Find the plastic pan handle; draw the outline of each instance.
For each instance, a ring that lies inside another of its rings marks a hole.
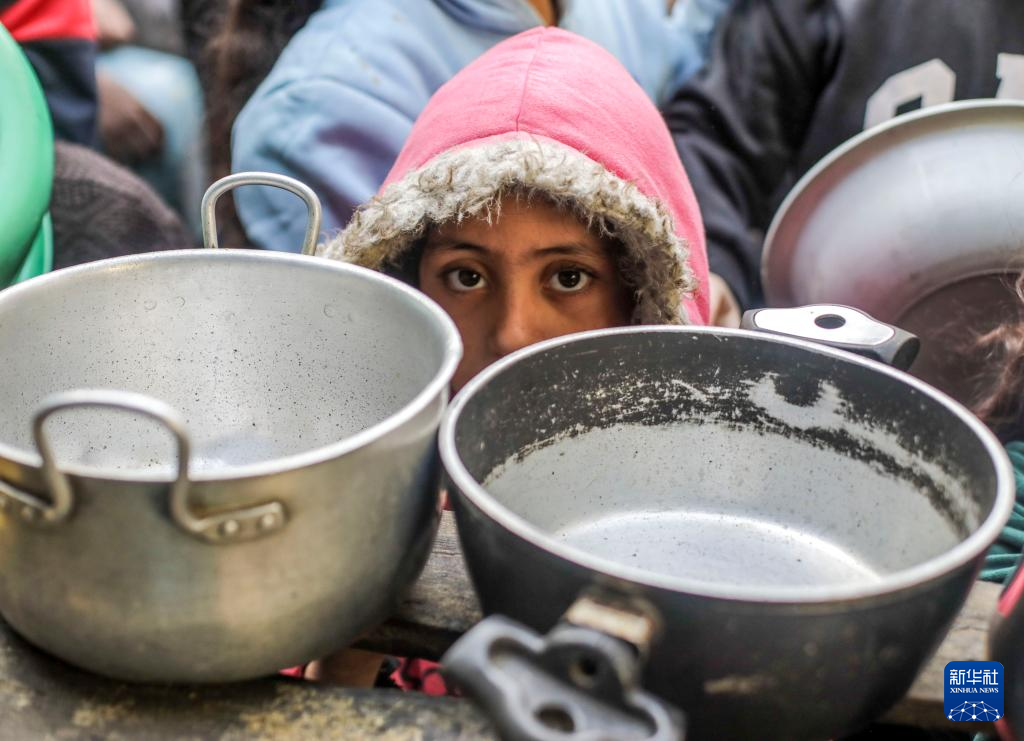
[[[684,734],[682,713],[638,687],[641,660],[632,645],[592,628],[561,623],[544,637],[503,616],[490,616],[479,623],[455,643],[442,658],[443,673],[477,702],[505,741],[579,741],[601,739],[617,739],[635,741],[682,741]]]
[[[909,369],[920,350],[920,340],[913,334],[879,321],[862,311],[841,305],[810,305],[794,308],[762,309],[745,312],[741,322],[743,328],[799,338],[855,353],[903,370]]]

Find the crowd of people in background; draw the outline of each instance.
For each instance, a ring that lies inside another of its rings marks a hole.
[[[310,185],[324,203],[323,254],[391,273],[421,288],[453,316],[467,345],[459,385],[490,362],[529,343],[580,329],[638,323],[738,324],[740,311],[764,305],[760,269],[765,230],[789,189],[823,156],[864,130],[912,110],[967,98],[1024,98],[1024,5],[1007,0],[520,0],[0,0],[0,21],[23,47],[47,95],[57,141],[53,211],[57,267],[120,254],[199,245],[199,198],[212,180],[234,171],[263,170],[290,175]],[[974,408],[1003,438],[1024,481],[1024,323],[1012,321],[977,337],[993,378]],[[306,206],[288,193],[252,186],[221,202],[222,245],[298,252],[306,224]],[[992,578],[1006,578],[1024,545],[1024,509],[1020,506],[992,556]],[[1024,317],[1024,276],[1017,285]]]

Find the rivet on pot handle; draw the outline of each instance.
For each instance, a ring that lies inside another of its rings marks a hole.
[[[13,502],[24,520],[41,524],[56,524],[68,518],[73,508],[73,493],[67,476],[58,469],[44,427],[46,420],[54,413],[72,408],[95,407],[118,409],[148,416],[164,425],[175,438],[178,450],[177,476],[171,486],[169,509],[173,521],[190,535],[212,543],[230,542],[262,536],[280,529],[286,522],[286,512],[280,502],[271,502],[241,509],[199,517],[190,510],[188,499],[190,484],[188,476],[190,446],[183,418],[172,407],[148,396],[130,392],[107,390],[77,390],[51,395],[43,401],[33,420],[33,435],[42,460],[42,472],[53,501],[48,502],[4,483],[0,487],[0,501],[6,499]]]
[[[201,205],[201,215],[204,247],[215,249],[219,247],[216,217],[216,204],[221,196],[237,187],[247,185],[266,185],[290,191],[300,197],[307,204],[308,218],[301,253],[314,256],[321,227],[322,211],[319,199],[309,186],[293,178],[271,172],[243,172],[227,176],[212,184],[205,193]]]
[[[901,370],[909,369],[920,350],[920,341],[915,335],[879,321],[862,311],[841,305],[811,305],[793,308],[752,310],[744,313],[741,323],[742,328],[790,336],[815,342],[861,355],[887,364]]]
[[[645,646],[638,647],[593,627],[572,624],[573,610],[596,614],[609,609],[583,596],[567,614],[566,619],[544,637],[501,615],[489,616],[460,638],[442,658],[443,672],[479,704],[505,741],[566,741],[601,738],[641,741],[680,741],[683,737],[683,715],[669,704],[639,688]],[[604,623],[616,623],[620,616],[612,615]],[[627,621],[636,624],[635,615],[626,615]]]

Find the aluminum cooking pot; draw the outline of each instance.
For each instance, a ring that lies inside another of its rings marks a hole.
[[[898,117],[855,136],[825,157],[796,184],[779,209],[766,236],[762,266],[764,289],[769,306],[793,306],[812,303],[837,303],[851,305],[921,336],[924,345],[913,373],[964,402],[973,402],[985,377],[984,356],[973,350],[977,336],[1019,315],[1019,301],[1012,289],[1013,280],[1024,267],[1024,178],[1024,102],[979,99],[945,105]]]
[[[274,672],[340,648],[385,616],[423,564],[437,523],[439,473],[435,437],[462,348],[455,326],[440,308],[417,291],[377,273],[320,258],[284,253],[210,249],[155,253],[105,260],[58,271],[0,292],[0,344],[9,349],[0,377],[0,614],[30,642],[80,667],[126,680],[201,682],[237,680]],[[319,206],[309,189],[284,177],[232,177],[211,190],[203,207],[207,234],[215,233],[212,215],[216,196],[243,182],[269,182],[303,194],[312,213],[305,251],[315,245]]]
[[[440,449],[452,487],[463,554],[485,612],[518,620],[525,628],[492,616],[468,633],[444,657],[452,676],[483,703],[508,738],[679,738],[676,706],[687,715],[688,739],[831,739],[876,718],[903,695],[966,599],[987,548],[1005,524],[1015,497],[1009,460],[993,435],[955,401],[904,373],[856,355],[778,334],[698,327],[640,327],[595,331],[548,341],[505,358],[473,379],[452,403],[440,430]],[[759,311],[752,325],[880,348],[879,357],[900,358],[907,338],[847,308]]]

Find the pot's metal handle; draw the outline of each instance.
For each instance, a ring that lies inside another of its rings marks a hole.
[[[55,394],[44,399],[33,420],[33,435],[42,460],[42,473],[52,498],[50,503],[4,483],[0,490],[0,496],[15,500],[23,520],[45,524],[56,524],[68,518],[73,508],[73,493],[68,478],[56,465],[52,448],[45,433],[44,424],[50,416],[62,410],[87,407],[116,409],[144,415],[159,422],[171,432],[177,444],[177,473],[170,492],[169,509],[173,521],[190,535],[211,543],[230,542],[262,536],[280,529],[286,522],[286,513],[282,504],[276,501],[236,510],[204,516],[196,516],[189,507],[188,497],[190,484],[188,474],[190,445],[184,420],[177,411],[167,404],[142,394],[110,390],[75,390]]]
[[[312,189],[302,182],[290,177],[270,172],[243,172],[224,177],[212,184],[205,193],[201,205],[201,214],[203,238],[205,247],[215,249],[219,247],[216,217],[216,204],[221,196],[237,187],[245,185],[265,185],[279,188],[292,192],[301,198],[307,206],[308,218],[302,248],[302,254],[311,256],[315,254],[322,221],[322,210],[320,201]]]
[[[762,331],[805,339],[855,353],[887,364],[901,370],[909,369],[920,350],[920,341],[915,335],[879,321],[862,311],[841,305],[811,305],[793,308],[752,310],[744,313],[741,324],[742,328]]]
[[[505,741],[566,741],[590,739],[628,739],[638,741],[681,741],[684,736],[683,715],[671,705],[639,688],[642,660],[633,646],[594,628],[562,623],[543,637],[504,616],[490,616],[475,626],[448,650],[442,660],[443,672],[479,704]]]

